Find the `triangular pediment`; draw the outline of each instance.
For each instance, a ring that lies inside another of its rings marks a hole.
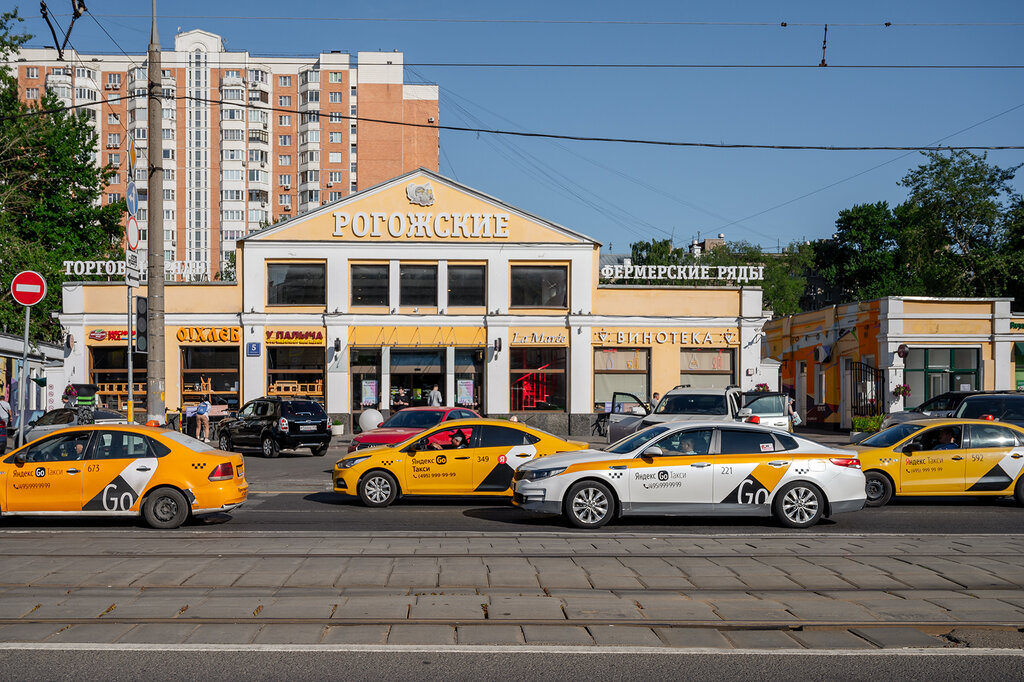
[[[243,240],[248,242],[281,241],[436,243],[440,242],[501,243],[598,244],[587,236],[541,218],[426,169],[418,169],[248,236]]]

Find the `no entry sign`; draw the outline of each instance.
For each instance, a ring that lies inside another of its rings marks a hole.
[[[12,279],[11,289],[14,300],[18,303],[24,306],[33,306],[41,301],[45,296],[47,292],[47,286],[45,280],[39,273],[32,271],[22,271]]]

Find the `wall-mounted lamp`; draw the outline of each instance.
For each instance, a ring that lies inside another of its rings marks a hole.
[[[496,353],[501,351],[502,347],[502,339],[500,338],[496,338],[494,342],[494,352]]]
[[[336,353],[341,351],[342,345],[340,338],[336,338],[334,341],[334,349]]]

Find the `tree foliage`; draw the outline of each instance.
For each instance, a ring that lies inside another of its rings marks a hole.
[[[59,340],[60,329],[49,313],[61,310],[61,290],[65,278],[62,265],[64,260],[120,258],[123,232],[124,201],[103,205],[103,191],[114,172],[110,167],[100,168],[97,163],[97,135],[85,111],[61,110],[61,100],[47,91],[36,105],[21,102],[15,76],[0,68],[0,262],[0,328],[8,333],[21,334],[24,312],[11,298],[9,283],[16,272],[32,268],[47,278],[48,295],[33,308],[30,335],[37,340]],[[20,18],[16,11],[0,14],[0,61],[7,62],[31,36],[14,32]]]

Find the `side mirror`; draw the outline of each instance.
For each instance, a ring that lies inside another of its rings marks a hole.
[[[236,411],[229,411],[228,414],[228,416],[233,418],[237,418],[238,414],[238,412]]]
[[[909,443],[904,446],[902,452],[905,454],[922,451],[924,447],[919,443]]]
[[[37,423],[37,419],[34,419],[28,422],[28,426],[32,427],[33,426]]]
[[[637,416],[646,416],[648,413],[643,407],[639,406],[634,406],[630,411],[631,414]]]
[[[27,462],[27,458],[24,452],[19,452],[15,457],[14,461],[18,464],[24,464]]]
[[[742,419],[749,417],[753,415],[752,409],[748,407],[744,407],[738,411],[737,416]]]
[[[658,446],[654,445],[649,447],[643,451],[642,456],[645,458],[651,458],[661,456],[664,454],[663,450]]]

